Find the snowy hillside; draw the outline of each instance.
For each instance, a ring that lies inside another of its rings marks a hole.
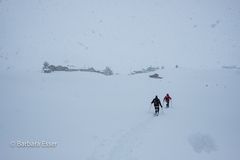
[[[240,4],[238,0],[203,0],[199,1],[191,0],[124,0],[87,0],[0,0],[0,143],[0,160],[32,159],[41,160],[45,159],[98,160],[146,160],[150,159],[179,160],[238,160],[240,156],[240,124],[240,101],[240,58],[239,54],[240,48]],[[170,107],[160,110],[159,116],[153,116],[154,110],[150,103],[156,94],[162,99],[167,92],[173,97]]]
[[[151,79],[145,74],[133,76],[127,75],[121,75],[108,77],[99,74],[74,72],[70,73],[62,72],[47,74],[36,72],[27,72],[19,74],[5,73],[1,75],[1,116],[1,159],[86,159],[90,160],[121,159],[129,160],[134,159],[203,159],[207,160],[218,159],[239,159],[240,138],[239,115],[240,114],[239,101],[240,87],[238,83],[240,79],[240,72],[229,70],[195,70],[182,68],[176,69],[162,70],[158,72],[164,79]],[[169,91],[173,98],[172,106],[168,109],[164,108],[158,117],[153,117],[153,108],[149,110],[151,100],[156,94],[162,97]],[[9,144],[13,141],[44,141],[57,142],[57,147],[51,148],[39,148],[23,147]]]

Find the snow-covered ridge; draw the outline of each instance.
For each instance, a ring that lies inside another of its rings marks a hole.
[[[68,65],[70,66],[64,66],[60,65],[54,66],[56,65],[51,65],[47,62],[44,62],[43,67],[42,69],[43,73],[49,73],[57,71],[73,72],[75,71],[88,72],[99,73],[104,75],[109,76],[114,74],[112,70],[108,67],[107,67],[103,70],[101,71],[97,70],[92,67],[84,69],[79,69],[74,66]]]
[[[226,65],[221,67],[224,69],[240,69],[240,66],[234,65],[232,65],[228,66],[230,65]]]

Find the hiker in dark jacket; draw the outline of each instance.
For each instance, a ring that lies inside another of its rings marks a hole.
[[[159,107],[160,105],[162,109],[162,107],[161,102],[158,97],[157,95],[152,101],[151,104],[154,104],[155,110],[155,115],[158,115],[159,113]]]

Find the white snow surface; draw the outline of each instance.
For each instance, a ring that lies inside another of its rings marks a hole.
[[[240,84],[240,0],[234,0],[123,0],[0,0],[0,160],[32,160],[55,159],[62,160],[66,159],[77,160],[149,160],[153,159],[176,160],[240,160]],[[84,68],[93,67],[97,70],[101,70],[108,66],[116,73],[112,76],[105,76],[100,74],[84,72],[54,72],[47,74],[40,72],[45,60],[53,65],[74,66],[78,68]],[[169,109],[163,107],[158,117],[153,117],[154,109],[149,105],[156,94],[162,99],[167,92],[173,99]],[[53,147],[36,147],[30,146],[20,147],[20,143],[47,142],[57,144]],[[134,71],[138,71],[150,66],[164,68],[151,73],[128,75]],[[164,79],[153,79],[148,76],[155,73]]]
[[[136,159],[140,160],[153,159],[201,159],[210,160],[214,159],[223,160],[228,159],[235,160],[239,159],[240,135],[239,117],[240,111],[239,105],[240,79],[240,72],[232,70],[201,70],[181,68],[177,69],[166,69],[158,72],[164,79],[150,79],[146,74],[132,76],[126,75],[105,76],[100,74],[76,72],[56,72],[48,74],[33,71],[29,72],[15,73],[11,72],[1,73],[0,78],[1,89],[0,126],[1,130],[0,159],[62,159],[113,160],[123,159],[128,160]],[[153,116],[153,108],[149,109],[151,100],[157,95],[162,98],[168,91],[173,99],[171,108],[161,110],[158,117]],[[23,148],[11,145],[12,141],[44,141],[57,142],[57,146],[53,148],[33,148],[27,147]]]

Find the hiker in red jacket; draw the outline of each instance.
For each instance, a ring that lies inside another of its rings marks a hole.
[[[163,103],[166,102],[166,107],[169,108],[169,103],[172,98],[168,95],[170,94],[166,94],[166,95],[163,100]]]

